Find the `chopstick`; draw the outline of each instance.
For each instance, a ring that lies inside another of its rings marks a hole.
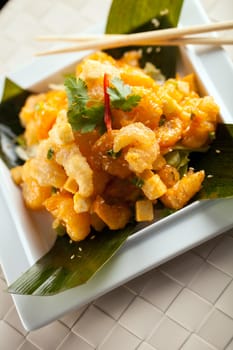
[[[77,51],[93,49],[105,49],[125,46],[142,45],[185,45],[189,44],[204,45],[233,45],[233,39],[229,38],[211,37],[205,37],[201,36],[197,37],[190,37],[185,35],[191,35],[231,29],[233,29],[233,21],[221,22],[181,28],[171,28],[145,32],[140,33],[116,35],[114,34],[101,35],[77,36],[73,35],[69,36],[65,35],[61,36],[42,36],[38,37],[38,40],[75,42],[79,44],[67,47],[54,49],[46,51],[38,52],[37,55],[44,55]]]
[[[154,40],[140,42],[136,42],[142,46],[154,45],[161,46],[180,46],[189,44],[202,45],[212,45],[216,46],[223,45],[233,45],[233,39],[225,38],[218,37],[218,38],[199,37],[199,38],[188,37],[184,37],[180,39],[162,40],[152,41]],[[124,46],[123,44],[119,45],[114,43],[113,45],[107,44],[95,45],[96,41],[90,41],[88,46],[77,45],[64,47],[62,48],[45,51],[35,53],[37,56],[41,56],[53,54],[73,52],[85,50],[90,49],[103,49],[114,48]],[[127,46],[135,45],[136,44],[131,44],[127,43]]]

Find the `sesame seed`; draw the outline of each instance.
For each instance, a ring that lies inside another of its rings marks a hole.
[[[148,47],[146,50],[146,51],[148,54],[152,52],[152,47]]]
[[[95,237],[95,235],[93,235],[89,238],[92,239],[96,238]]]
[[[77,250],[82,251],[82,248],[80,247],[77,248],[79,249]]]
[[[161,47],[158,47],[154,50],[158,53],[161,51]]]
[[[151,21],[152,23],[156,28],[159,27],[160,23],[158,19],[157,18],[153,18]]]
[[[208,174],[207,177],[208,178],[212,178],[215,177],[211,174]]]
[[[70,239],[69,242],[71,245],[73,243],[72,239]]]
[[[169,12],[169,11],[166,7],[165,9],[160,11],[160,15],[163,16],[168,14]]]
[[[221,153],[221,150],[217,149],[214,151],[218,154]]]
[[[70,258],[71,260],[75,258],[75,254],[73,254]]]

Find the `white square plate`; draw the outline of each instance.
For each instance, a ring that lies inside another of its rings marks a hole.
[[[24,326],[28,330],[36,329],[59,318],[66,313],[87,303],[101,295],[135,277],[225,231],[233,226],[233,199],[193,203],[180,211],[145,228],[130,238],[114,257],[86,284],[54,296],[45,297],[13,295],[14,301],[18,312]],[[48,232],[48,236],[54,237],[49,223],[44,215],[31,213],[24,207],[20,191],[12,182],[8,170],[2,162],[0,162],[0,211],[1,215],[0,246],[0,260],[8,283],[12,282],[51,247],[52,239],[48,240],[42,233]],[[221,48],[194,48],[189,47],[184,51],[181,67],[195,72],[207,93],[213,96],[221,109],[222,118],[226,122],[233,123],[233,109],[231,92],[233,75],[233,64]],[[34,59],[31,64],[10,76],[12,80],[24,87],[31,88],[36,91],[43,91],[47,86],[49,82],[58,82],[66,72],[72,71],[76,63],[83,55],[82,54],[58,55]],[[184,4],[180,21],[180,25],[185,26],[204,23],[208,21],[197,0],[187,0]],[[0,81],[0,90],[2,87],[3,77]]]

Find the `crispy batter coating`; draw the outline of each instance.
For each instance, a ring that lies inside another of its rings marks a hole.
[[[204,171],[197,172],[190,170],[183,176],[176,165],[168,163],[166,155],[178,145],[182,147],[197,148],[208,145],[210,141],[210,134],[214,133],[218,119],[219,109],[211,96],[200,97],[197,92],[195,80],[192,74],[182,78],[171,79],[159,84],[138,65],[139,53],[134,51],[126,54],[119,61],[102,52],[95,52],[76,66],[76,77],[85,81],[90,105],[95,101],[104,104],[103,76],[108,73],[111,86],[111,78],[117,78],[130,87],[127,91],[140,97],[139,102],[130,109],[117,108],[110,105],[112,122],[112,129],[102,133],[98,129],[85,133],[72,129],[67,116],[68,106],[67,95],[64,89],[51,91],[29,97],[20,113],[20,118],[25,130],[26,151],[30,157],[22,166],[12,169],[11,174],[16,184],[22,187],[22,193],[27,207],[34,210],[44,208],[54,216],[54,227],[64,226],[69,236],[76,241],[84,239],[93,228],[100,232],[106,225],[112,230],[123,228],[132,218],[138,221],[152,221],[154,216],[154,204],[159,201],[169,208],[179,209],[186,205],[200,189],[205,176]]]

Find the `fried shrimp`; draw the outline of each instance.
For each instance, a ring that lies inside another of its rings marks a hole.
[[[118,152],[126,148],[125,159],[129,165],[129,169],[134,172],[140,173],[147,169],[152,169],[153,163],[156,159],[159,153],[159,147],[154,132],[143,124],[139,122],[125,126],[121,128],[114,138],[113,147],[114,152]]]
[[[94,189],[93,184],[93,171],[86,160],[81,153],[77,145],[71,145],[65,146],[59,150],[56,154],[56,159],[57,163],[63,166],[67,175],[75,179],[78,185],[78,190],[80,194],[84,197],[88,197],[92,195]]]
[[[210,143],[210,135],[214,134],[218,118],[218,107],[210,96],[200,97],[197,92],[194,76],[190,75],[183,78],[171,79],[159,83],[139,67],[139,52],[126,53],[119,61],[102,52],[96,52],[87,57],[76,66],[75,76],[65,79],[64,89],[51,91],[29,97],[20,113],[20,118],[25,130],[23,135],[26,144],[23,150],[27,159],[24,164],[11,170],[13,180],[21,187],[24,200],[27,207],[34,210],[45,208],[54,218],[53,227],[57,231],[61,225],[72,240],[79,241],[85,239],[92,230],[100,231],[107,227],[111,230],[123,229],[130,221],[152,221],[158,206],[178,210],[187,204],[201,188],[205,175],[204,171],[188,170],[188,160],[189,148],[197,149]]]

